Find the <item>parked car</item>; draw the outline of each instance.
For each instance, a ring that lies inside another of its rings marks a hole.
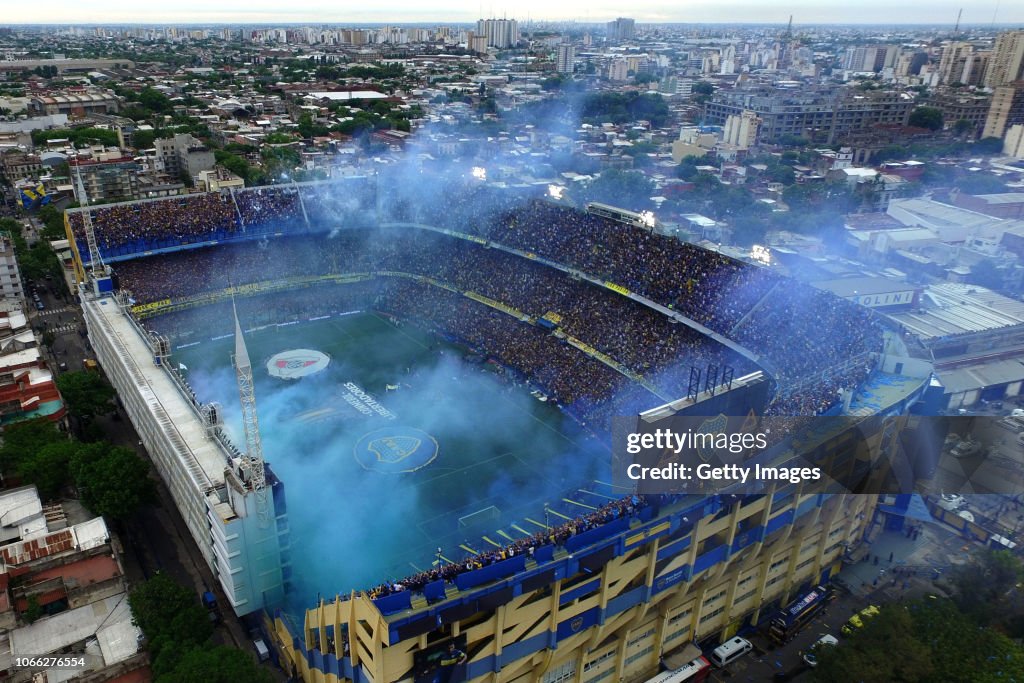
[[[848,635],[863,627],[867,620],[876,616],[880,613],[880,608],[874,605],[870,605],[854,615],[841,627],[842,633]]]
[[[965,458],[982,456],[986,454],[986,450],[981,442],[969,438],[959,442],[951,451],[951,456],[955,458]]]
[[[942,494],[938,503],[940,508],[950,511],[957,511],[967,506],[967,502],[963,495],[956,494]]]
[[[831,647],[838,644],[838,639],[830,634],[823,634],[803,655],[803,661],[810,667],[816,667],[818,663],[817,658],[818,654],[823,647]]]

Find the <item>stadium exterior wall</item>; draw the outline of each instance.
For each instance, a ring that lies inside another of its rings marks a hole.
[[[196,412],[175,387],[163,369],[154,364],[145,340],[112,298],[96,299],[84,297],[83,308],[90,339],[97,357],[171,495],[199,549],[236,613],[241,615],[276,606],[284,596],[282,548],[286,547],[287,519],[283,513],[273,512],[274,525],[261,529],[253,492],[246,488],[230,466],[230,459],[217,440],[209,437]],[[283,500],[283,490],[269,497],[276,509]]]
[[[308,682],[413,680],[416,657],[463,636],[471,659],[450,680],[553,683],[561,681],[640,680],[657,670],[660,656],[693,641],[713,645],[747,627],[765,621],[807,586],[827,580],[840,566],[845,553],[858,547],[874,520],[876,495],[802,495],[790,485],[764,497],[693,496],[653,515],[631,519],[630,528],[584,549],[558,549],[550,559],[528,560],[525,570],[508,579],[474,590],[448,590],[445,599],[429,604],[417,595],[399,612],[384,614],[380,602],[359,594],[307,611],[302,633],[292,633],[283,619],[275,619],[274,640],[286,671]],[[892,435],[873,437],[875,447]]]

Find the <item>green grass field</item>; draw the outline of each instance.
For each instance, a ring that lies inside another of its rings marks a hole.
[[[545,524],[545,505],[551,505],[550,523],[587,511],[586,503],[564,500],[566,492],[582,488],[595,507],[608,499],[608,491],[593,482],[607,479],[610,456],[562,413],[504,378],[502,369],[464,357],[465,351],[410,325],[398,326],[374,314],[361,314],[247,333],[246,338],[254,369],[258,409],[266,459],[284,483],[290,523],[293,573],[289,612],[312,606],[317,593],[329,596],[399,578],[430,566],[439,548],[450,562],[537,531]],[[234,341],[225,338],[176,351],[172,361],[187,365],[186,375],[201,400],[222,402],[233,441],[242,446],[238,394],[230,357]],[[269,376],[264,364],[272,355],[290,349],[310,349],[330,354],[331,362],[325,371],[295,381]],[[343,400],[344,384],[352,382],[398,417],[366,417]],[[382,444],[374,435],[400,435],[383,442],[387,448],[367,451],[366,444]],[[398,454],[396,462],[377,462],[374,453]],[[402,459],[407,445],[421,449]],[[430,461],[431,440],[436,441],[436,456]]]

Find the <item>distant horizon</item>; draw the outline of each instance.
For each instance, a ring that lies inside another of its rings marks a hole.
[[[288,22],[256,21],[243,22],[235,21],[176,21],[64,22],[16,22],[0,23],[0,28],[53,27],[114,27],[118,28],[145,27],[161,27],[169,25],[195,27],[261,27],[270,26],[305,27],[309,26],[340,27],[372,27],[395,26],[426,27],[442,25],[472,25],[481,19],[513,19],[522,24],[532,23],[543,24],[572,24],[601,27],[615,19],[601,20],[547,19],[518,19],[514,17],[484,17],[472,20],[372,21],[347,22],[343,21],[292,21]],[[842,27],[846,26],[868,28],[953,28],[945,22],[925,23],[814,22],[801,24],[794,21],[793,28]],[[777,22],[679,21],[636,21],[637,26],[669,26],[692,27],[709,26],[746,27],[786,26],[788,21]],[[1008,29],[1024,29],[1024,22],[969,23],[961,22],[959,30],[985,28]]]
[[[111,0],[95,0],[86,4],[76,0],[46,0],[32,7],[33,21],[2,22],[1,27],[57,26],[246,25],[305,25],[400,24],[407,25],[472,23],[482,18],[511,18],[520,22],[602,24],[621,16],[632,18],[639,24],[714,25],[747,26],[787,24],[792,14],[794,26],[954,27],[961,11],[960,27],[1001,27],[1024,26],[1024,3],[992,0],[969,4],[959,0],[905,0],[896,4],[882,0],[863,0],[857,4],[830,0],[737,0],[733,1],[693,0],[684,6],[659,0],[637,0],[625,9],[621,3],[566,0],[556,4],[539,0],[523,0],[508,4],[461,0],[435,0],[426,6],[418,0],[392,0],[385,5],[362,9],[339,10],[332,0],[300,0],[288,3],[265,0],[227,0],[214,4],[196,0],[180,0],[172,6],[126,6]],[[40,21],[40,16],[62,18]],[[735,22],[737,16],[747,17],[747,21]]]

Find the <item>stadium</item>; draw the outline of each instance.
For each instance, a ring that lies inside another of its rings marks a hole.
[[[925,393],[931,368],[911,357],[867,309],[754,266],[660,234],[651,218],[599,204],[576,208],[544,187],[506,187],[459,172],[380,175],[72,209],[66,219],[91,344],[235,612],[259,620],[284,670],[307,681],[489,680],[497,681],[644,680],[670,652],[692,661],[703,646],[757,625],[836,570],[877,517],[874,498],[821,494],[783,483],[765,495],[640,496],[611,484],[608,430],[612,416],[672,414],[762,416],[901,415]],[[879,425],[864,429],[873,455],[897,449],[899,431]],[[832,461],[859,458],[837,437],[824,447]],[[465,657],[445,663],[451,645]]]

